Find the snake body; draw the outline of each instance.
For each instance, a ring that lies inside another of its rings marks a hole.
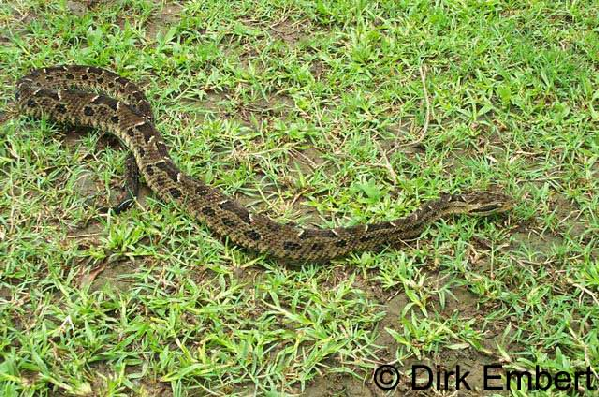
[[[396,220],[330,229],[304,228],[292,223],[283,224],[251,211],[219,190],[209,186],[202,181],[181,172],[170,156],[166,144],[154,125],[151,107],[143,92],[131,81],[114,73],[97,67],[72,65],[35,69],[17,81],[16,108],[19,113],[35,117],[48,117],[56,121],[101,129],[116,135],[132,153],[140,173],[150,188],[164,201],[176,203],[221,236],[226,236],[237,245],[278,258],[296,261],[326,261],[353,251],[373,249],[382,245],[419,236],[430,223],[449,214],[478,214],[483,215],[505,211],[511,207],[511,199],[502,193],[486,191],[461,194],[441,194],[439,199],[426,202],[411,214]]]

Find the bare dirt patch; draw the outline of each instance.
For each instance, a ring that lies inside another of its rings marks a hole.
[[[80,16],[84,15],[87,11],[89,7],[85,4],[83,4],[87,2],[69,1],[67,1],[66,5],[67,5],[68,10],[74,14],[75,15]]]
[[[275,39],[279,39],[289,45],[293,45],[301,40],[302,38],[307,36],[313,26],[307,21],[303,20],[291,21],[285,18],[270,26],[269,32]]]
[[[162,9],[159,14],[152,16],[148,21],[146,25],[146,38],[150,40],[154,40],[159,32],[164,30],[168,30],[168,26],[176,23],[179,19],[183,11],[183,5],[176,3],[166,3]]]
[[[127,291],[131,286],[132,282],[126,280],[123,276],[138,267],[138,265],[128,260],[124,260],[108,265],[100,265],[100,267],[89,272],[88,275],[83,277],[82,282],[91,282],[90,288],[90,292],[102,290],[105,286],[115,291]]]
[[[310,175],[317,169],[325,165],[326,163],[323,152],[316,148],[307,148],[303,150],[297,150],[293,149],[290,154],[288,165],[289,169],[297,169],[304,175]]]
[[[384,394],[377,394],[370,385],[366,384],[359,379],[348,374],[332,373],[324,376],[315,378],[306,388],[302,395],[320,397],[346,396],[347,397],[363,397],[383,395]],[[301,393],[299,389],[297,393]]]

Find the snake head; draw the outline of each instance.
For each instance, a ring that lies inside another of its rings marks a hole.
[[[475,215],[487,215],[505,212],[511,209],[514,203],[513,199],[509,196],[502,193],[490,191],[477,191],[463,194],[455,194],[446,196],[450,202],[451,206],[455,208],[455,212],[472,214]]]

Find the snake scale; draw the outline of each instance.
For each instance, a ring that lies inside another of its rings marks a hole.
[[[467,214],[484,215],[506,211],[511,208],[512,201],[506,194],[490,191],[481,191],[462,194],[441,194],[439,199],[428,201],[406,217],[394,220],[329,229],[304,228],[292,223],[278,223],[259,213],[254,213],[227,195],[180,171],[170,156],[166,144],[154,125],[151,107],[144,93],[131,81],[115,73],[93,66],[70,65],[35,69],[18,80],[15,97],[17,113],[35,117],[47,117],[58,122],[101,129],[116,135],[132,153],[139,171],[150,188],[165,202],[174,202],[218,234],[227,237],[237,245],[284,260],[301,261],[326,261],[354,251],[374,249],[382,245],[417,237],[431,222],[451,214]]]

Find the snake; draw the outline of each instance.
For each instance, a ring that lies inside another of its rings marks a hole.
[[[503,192],[495,190],[477,190],[460,193],[440,193],[439,198],[426,201],[406,216],[398,219],[331,228],[303,227],[294,222],[277,222],[262,213],[251,210],[217,188],[210,186],[202,180],[182,172],[173,160],[162,136],[156,127],[150,104],[145,94],[134,82],[120,75],[100,67],[83,65],[60,65],[34,69],[17,80],[14,105],[15,113],[35,118],[46,118],[58,123],[99,129],[117,136],[127,149],[134,160],[132,173],[139,173],[153,192],[164,202],[171,202],[207,226],[209,230],[241,247],[276,259],[296,261],[328,261],[356,251],[374,250],[397,242],[418,238],[432,222],[457,214],[484,216],[508,211],[513,205],[513,199]]]

